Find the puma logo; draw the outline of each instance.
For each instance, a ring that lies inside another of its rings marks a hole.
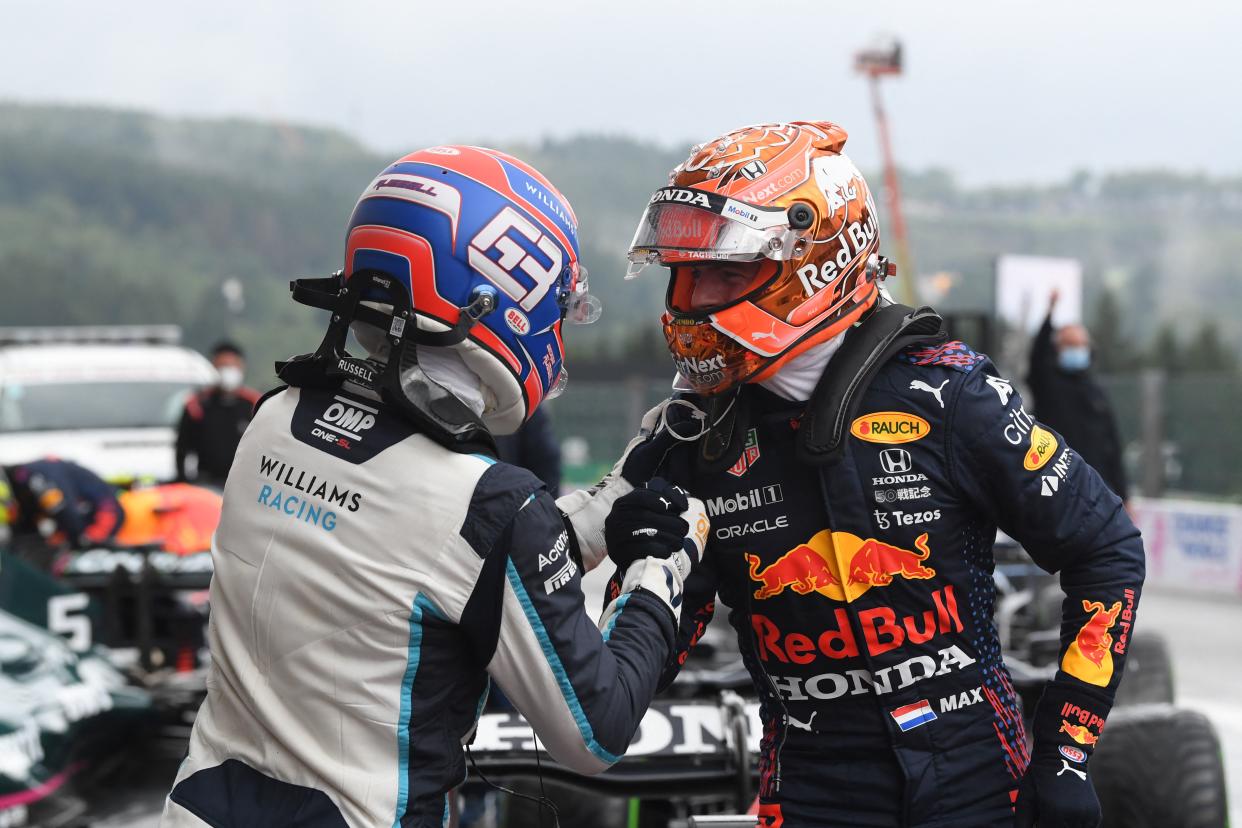
[[[1075,768],[1071,767],[1066,759],[1062,759],[1063,768],[1056,774],[1057,777],[1061,776],[1064,772],[1068,771],[1079,776],[1082,781],[1086,781],[1087,775],[1085,771],[1081,771]]]
[[[787,722],[792,726],[808,732],[812,732],[812,722],[819,711],[814,711],[809,719],[804,723],[795,718],[787,713],[785,714]]]
[[[924,391],[931,394],[936,398],[942,409],[944,408],[944,403],[941,393],[943,388],[951,381],[947,379],[937,387],[933,387],[929,385],[921,380],[915,380],[910,383],[909,390],[915,390]]]
[[[770,331],[766,333],[762,332],[752,332],[751,335],[752,341],[757,341],[761,339],[771,339],[775,341],[777,340],[777,336],[775,334],[775,320],[773,320]]]

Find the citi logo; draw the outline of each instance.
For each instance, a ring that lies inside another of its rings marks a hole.
[[[913,468],[910,453],[903,449],[887,449],[880,452],[880,459],[883,470],[887,475],[892,475],[909,473]]]
[[[334,401],[315,422],[317,425],[354,440],[362,440],[362,433],[375,426],[378,410],[355,401],[339,396],[334,396]]]

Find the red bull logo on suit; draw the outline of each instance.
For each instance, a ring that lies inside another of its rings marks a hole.
[[[929,579],[935,576],[935,570],[923,564],[930,556],[927,532],[915,539],[916,552],[871,538],[865,540],[851,533],[822,530],[763,569],[758,555],[746,554],[750,578],[759,585],[753,596],[762,601],[791,589],[800,596],[815,592],[837,601],[853,601],[874,586],[888,586],[897,577],[908,579]]]

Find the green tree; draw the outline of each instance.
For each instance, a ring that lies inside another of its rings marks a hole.
[[[1100,294],[1091,330],[1095,361],[1099,370],[1105,373],[1114,373],[1131,370],[1136,366],[1132,345],[1123,332],[1121,310],[1114,291],[1106,288]]]
[[[1173,326],[1167,322],[1162,324],[1154,339],[1149,353],[1147,362],[1152,367],[1161,368],[1172,374],[1182,371],[1186,364],[1182,347],[1179,342]]]
[[[1237,357],[1223,342],[1218,326],[1214,321],[1209,320],[1204,323],[1185,349],[1184,360],[1186,370],[1208,372],[1234,372],[1237,368]]]

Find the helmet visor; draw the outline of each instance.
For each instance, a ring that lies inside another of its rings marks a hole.
[[[676,187],[669,187],[656,191],[641,218],[628,255],[630,263],[626,278],[634,278],[647,265],[654,262],[668,264],[707,260],[754,261],[764,257],[781,261],[789,258],[800,234],[791,229],[785,209],[758,207],[711,193]]]

